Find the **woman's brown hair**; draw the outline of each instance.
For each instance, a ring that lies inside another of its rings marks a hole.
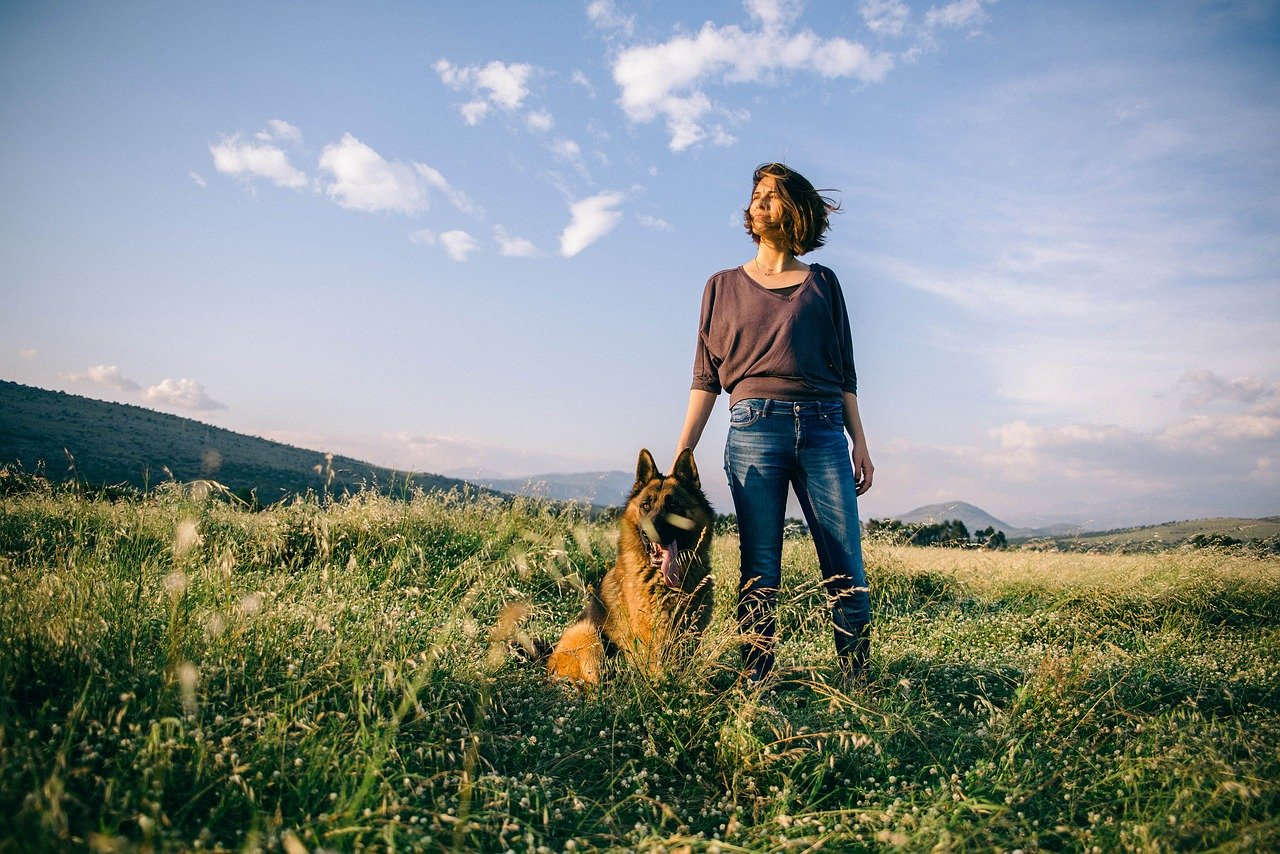
[[[828,213],[840,210],[840,205],[833,200],[821,195],[805,177],[781,163],[764,163],[754,170],[751,187],[753,193],[760,180],[767,175],[774,177],[783,210],[781,221],[765,232],[764,236],[797,257],[825,245],[823,235],[829,228]],[[745,230],[755,243],[759,243],[761,236],[753,230],[749,206],[743,212]]]

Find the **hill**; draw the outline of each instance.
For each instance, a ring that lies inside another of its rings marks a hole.
[[[1066,536],[1019,538],[1023,542],[1034,540],[1062,549],[1083,550],[1128,550],[1140,547],[1146,548],[1179,545],[1195,538],[1229,538],[1246,542],[1268,540],[1280,536],[1280,515],[1259,518],[1219,517],[1172,521],[1154,525],[1138,526]]]
[[[433,474],[401,472],[340,455],[334,455],[238,433],[194,420],[127,404],[114,403],[0,380],[0,463],[17,463],[29,472],[41,467],[52,481],[72,477],[93,486],[128,484],[141,488],[172,478],[182,482],[207,477],[238,491],[254,490],[263,504],[306,491],[354,492],[366,484],[392,494],[410,484],[427,490],[465,488],[478,493],[503,494],[465,481]]]
[[[1004,532],[1008,539],[1042,536],[1065,535],[1078,531],[1079,527],[1064,524],[1040,528],[1022,528],[1011,525],[995,517],[978,507],[963,501],[953,501],[922,506],[907,512],[889,517],[906,523],[919,522],[932,524],[954,519],[961,519],[970,532],[991,527]]]

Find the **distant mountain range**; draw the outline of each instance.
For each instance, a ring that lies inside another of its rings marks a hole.
[[[997,531],[1003,531],[1009,540],[1035,537],[1056,537],[1077,535],[1085,531],[1082,526],[1063,523],[1034,528],[1022,528],[1008,524],[973,505],[962,501],[955,501],[927,505],[890,517],[906,523],[916,522],[937,523],[952,519],[961,519],[970,533],[993,526]]]
[[[618,506],[625,503],[635,480],[635,473],[615,470],[611,471],[571,473],[546,473],[517,478],[482,476],[468,477],[467,481],[501,491],[524,495],[534,495],[554,500],[581,501],[604,506]]]
[[[457,479],[428,473],[405,473],[339,455],[303,449],[132,405],[106,402],[58,391],[51,391],[0,380],[0,463],[19,463],[30,473],[41,467],[50,480],[62,480],[74,474],[81,481],[94,486],[125,484],[141,487],[170,479],[184,482],[208,477],[234,490],[254,490],[262,504],[309,490],[339,494],[368,485],[390,494],[406,488],[406,483],[428,490],[466,487],[477,493],[501,493]]]

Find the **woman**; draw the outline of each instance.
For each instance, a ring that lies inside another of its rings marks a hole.
[[[818,264],[806,265],[795,258],[823,245],[829,211],[839,209],[819,195],[810,182],[781,163],[768,163],[754,170],[751,203],[744,213],[745,228],[758,247],[753,260],[712,275],[704,290],[689,405],[677,449],[695,448],[721,388],[730,393],[730,425],[724,461],[738,521],[741,555],[741,582],[737,609],[744,665],[751,680],[763,680],[774,664],[776,603],[781,571],[782,532],[788,484],[792,485],[812,534],[832,608],[837,656],[846,681],[865,680],[870,649],[870,602],[863,564],[856,497],[871,488],[873,471],[858,410],[850,324],[840,285],[833,271]],[[852,455],[847,454],[845,429],[853,439]]]

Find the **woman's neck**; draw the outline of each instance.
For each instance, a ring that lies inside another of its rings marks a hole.
[[[802,266],[791,253],[762,240],[759,245],[756,257],[753,263],[757,271],[765,275],[772,275],[791,270],[798,269]]]

